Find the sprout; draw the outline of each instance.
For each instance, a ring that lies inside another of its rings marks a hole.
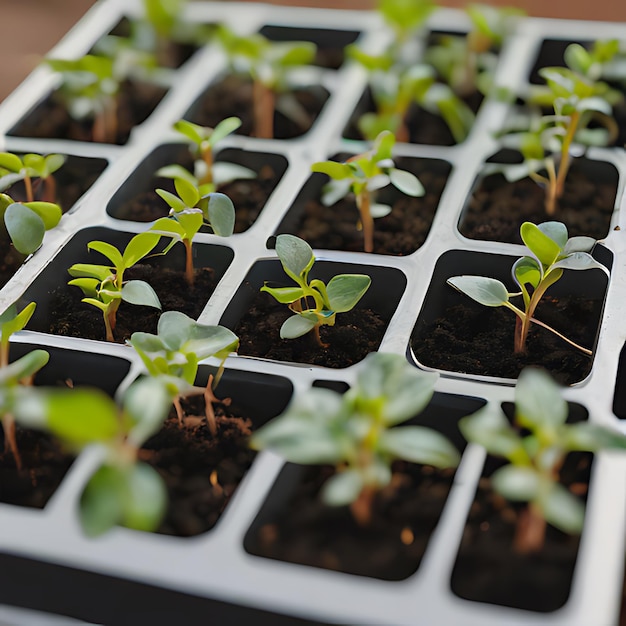
[[[56,184],[53,174],[62,167],[66,159],[64,155],[54,154],[44,156],[37,154],[26,154],[21,158],[13,153],[4,152],[0,154],[0,192],[7,190],[16,182],[24,181],[27,202],[32,202],[36,199],[34,187],[43,182],[44,191],[40,199],[53,204],[56,199]]]
[[[276,251],[285,273],[297,283],[297,287],[268,287],[266,283],[260,290],[270,294],[280,303],[289,305],[289,309],[296,314],[284,322],[280,330],[281,338],[297,338],[313,330],[317,343],[322,347],[328,347],[320,339],[320,326],[325,325],[334,326],[336,314],[346,312],[352,309],[364,295],[371,283],[370,276],[355,274],[345,274],[334,276],[327,284],[316,278],[309,282],[308,275],[315,261],[312,250],[306,242],[292,235],[282,234],[276,238]]]
[[[349,193],[354,194],[360,215],[364,238],[364,252],[373,252],[374,218],[383,217],[391,212],[391,206],[375,202],[375,192],[386,185],[391,184],[407,195],[418,197],[424,195],[424,189],[420,182],[412,173],[396,168],[391,157],[395,138],[391,132],[385,130],[379,134],[370,150],[350,158],[345,164],[331,161],[319,162],[312,165],[312,171],[326,174],[332,178],[324,191],[322,201],[324,205],[330,206]]]
[[[102,310],[106,332],[106,340],[113,342],[117,311],[122,301],[138,305],[148,306],[161,309],[161,305],[157,295],[149,284],[140,280],[123,281],[124,272],[136,264],[154,248],[160,239],[160,235],[148,232],[133,236],[122,254],[111,244],[100,241],[92,241],[87,244],[88,249],[101,253],[110,260],[112,265],[74,264],[67,271],[75,278],[67,283],[79,287],[86,297],[82,301]]]
[[[537,552],[544,546],[546,522],[569,534],[580,534],[584,519],[584,506],[576,496],[559,482],[559,474],[567,453],[575,451],[595,452],[605,449],[626,449],[626,436],[589,422],[566,424],[568,409],[566,401],[562,398],[559,388],[545,371],[528,367],[520,374],[515,390],[515,416],[513,427],[500,409],[489,404],[472,415],[461,419],[459,426],[467,441],[484,446],[489,454],[506,459],[508,463],[491,475],[491,484],[494,490],[508,500],[518,502],[527,502],[528,506],[518,516],[514,548],[521,553]]]
[[[410,366],[402,355],[370,353],[363,362],[354,386],[342,396],[327,389],[313,388],[295,397],[284,413],[252,435],[251,444],[254,449],[271,449],[289,461],[302,464],[334,464],[337,471],[322,488],[321,496],[325,503],[332,506],[349,505],[356,522],[366,526],[370,520],[372,503],[376,492],[390,483],[392,476],[392,462],[397,459],[443,468],[456,467],[460,459],[459,453],[449,440],[434,430],[419,426],[398,426],[420,413],[431,400],[437,375],[420,371]]]
[[[567,228],[561,222],[545,222],[538,226],[526,221],[521,227],[520,234],[532,256],[523,256],[514,263],[512,270],[512,276],[520,289],[520,293],[509,293],[505,285],[496,279],[479,276],[455,276],[447,280],[448,284],[483,305],[493,307],[505,306],[514,312],[518,319],[515,329],[514,342],[514,352],[525,353],[527,337],[531,322],[540,325],[571,345],[589,355],[591,351],[576,344],[534,317],[535,309],[548,288],[561,278],[565,269],[582,270],[598,268],[608,273],[605,267],[594,259],[589,252],[597,242],[589,237],[578,237],[568,238]],[[523,310],[512,304],[509,297],[521,296],[523,300]]]

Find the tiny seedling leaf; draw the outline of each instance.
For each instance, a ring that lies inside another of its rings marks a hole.
[[[227,136],[231,134],[241,127],[242,122],[240,118],[236,117],[230,117],[223,120],[216,125],[209,139],[209,142],[212,147],[216,145],[220,141]]]
[[[457,449],[452,445],[448,439],[436,431],[429,428],[417,426],[403,426],[385,431],[380,437],[379,445],[382,450],[396,458],[416,463],[430,465],[440,468],[456,467],[460,460],[460,455]]]
[[[80,501],[80,518],[82,527],[86,535],[93,537],[101,535],[117,524],[123,515],[125,498],[125,480],[122,470],[111,465],[103,464],[96,471],[89,480],[82,494]]]
[[[137,463],[125,472],[126,488],[123,515],[121,522],[127,528],[149,532],[157,529],[165,513],[167,506],[167,491],[162,478],[156,470],[146,463]]]
[[[486,306],[497,307],[505,305],[509,300],[509,295],[504,284],[497,280],[492,278],[477,276],[456,276],[448,279],[447,283],[476,301]]]
[[[557,483],[553,483],[550,490],[547,493],[540,501],[541,508],[546,521],[554,526],[567,533],[572,534],[577,534],[581,532],[583,527],[585,510],[584,505],[581,501],[564,487]]]
[[[229,197],[221,193],[209,193],[207,212],[209,222],[215,234],[219,236],[227,237],[233,234],[235,219],[235,210],[232,202]]]
[[[154,308],[161,309],[161,303],[155,291],[147,282],[139,280],[133,280],[126,283],[122,288],[122,299],[127,302],[137,305],[149,306]]]
[[[100,241],[92,241],[87,244],[88,249],[98,252],[106,257],[113,265],[117,269],[124,267],[123,259],[122,255],[116,247],[106,242]]]
[[[337,275],[330,280],[327,286],[327,292],[330,308],[337,313],[346,312],[352,309],[360,300],[369,288],[371,283],[371,278],[366,275],[347,274],[343,275]]]
[[[314,259],[313,252],[308,243],[295,236],[287,234],[282,234],[277,237],[275,246],[276,252],[286,273],[295,279],[300,278],[313,265]]]
[[[513,465],[507,465],[495,471],[491,478],[493,488],[505,498],[512,501],[530,501],[536,499],[540,493],[541,483],[541,478],[535,469],[526,466],[522,467]]]
[[[566,422],[568,411],[567,402],[562,398],[559,387],[545,371],[535,368],[526,368],[520,373],[515,390],[516,418],[521,425],[536,428],[556,427]]]
[[[269,293],[273,297],[281,304],[289,304],[303,297],[304,293],[303,289],[299,287],[285,287],[273,288],[265,285],[260,289],[260,291]]]
[[[36,201],[23,203],[24,205],[37,214],[41,219],[46,230],[49,230],[57,226],[61,218],[62,214],[61,208],[56,204],[50,202]]]
[[[391,184],[407,195],[414,197],[420,197],[424,195],[425,191],[424,187],[415,175],[410,172],[393,168],[388,172]]]
[[[295,315],[285,320],[280,330],[280,337],[283,339],[291,339],[299,337],[306,334],[315,327],[316,321],[302,315]]]
[[[324,503],[330,506],[341,506],[348,505],[357,499],[364,486],[363,476],[357,470],[346,470],[335,474],[330,478],[326,482],[322,488],[321,497]]]
[[[4,214],[5,225],[8,233],[16,249],[21,253],[27,255],[36,251],[42,243],[45,232],[45,224],[39,215],[24,205],[19,203],[15,203],[8,206]]]
[[[145,232],[134,236],[130,241],[124,251],[123,255],[122,268],[127,269],[135,265],[140,260],[146,256],[157,244],[160,238],[158,234],[150,232]]]

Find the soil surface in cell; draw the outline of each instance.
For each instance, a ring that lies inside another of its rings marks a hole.
[[[519,231],[522,223],[528,221],[536,224],[554,220],[565,223],[570,236],[589,236],[595,239],[601,239],[607,236],[615,203],[616,187],[613,183],[591,178],[575,166],[568,176],[563,195],[553,216],[548,216],[544,209],[545,190],[528,177],[509,184],[501,174],[491,175],[483,179],[472,195],[459,226],[460,232],[467,238],[516,243],[522,243]]]
[[[58,138],[92,142],[92,119],[76,120],[70,116],[66,107],[59,94],[55,93],[40,104],[9,133],[14,136],[44,138]],[[122,86],[117,99],[117,129],[115,135],[115,144],[123,144],[127,141],[133,127],[141,123],[149,116],[166,93],[166,89],[158,86],[145,83],[136,83],[126,81]]]
[[[200,315],[216,285],[213,269],[207,268],[196,269],[194,287],[188,287],[183,272],[160,268],[145,264],[138,264],[124,273],[124,280],[142,280],[148,282],[156,292],[162,305],[162,311],[181,311],[195,320]],[[83,295],[81,290],[74,286],[62,285],[53,291],[50,306],[50,324],[47,332],[59,335],[101,340],[105,340],[105,328],[102,314],[100,310],[89,304],[81,302]],[[117,316],[117,323],[114,333],[117,342],[122,343],[129,338],[133,332],[140,331],[156,334],[158,320],[162,312],[155,308],[129,304],[122,301]]]
[[[337,315],[335,326],[322,326],[320,330],[321,341],[328,346],[322,347],[316,342],[313,331],[295,339],[280,339],[280,329],[284,321],[293,314],[286,305],[278,303],[267,293],[261,293],[256,296],[251,305],[234,330],[240,341],[238,354],[265,358],[282,361],[305,363],[334,368],[344,368],[360,361],[369,353],[377,350],[386,329],[386,323],[374,310],[357,308]]]
[[[425,195],[419,199],[398,193],[394,195],[391,214],[374,220],[374,253],[394,255],[407,255],[416,251],[424,242],[430,229],[447,177],[440,167],[435,170],[428,168],[428,160],[423,160],[417,169],[412,167],[425,189]],[[359,227],[359,213],[353,196],[351,195],[329,207],[324,206],[318,197],[306,201],[294,232],[314,248],[354,251],[363,251],[363,232]],[[397,167],[403,170],[403,159],[397,159]],[[382,203],[390,200],[381,198]]]
[[[258,528],[249,532],[246,538],[246,550],[260,556],[354,574],[389,580],[402,580],[417,571],[430,537],[438,521],[451,486],[454,472],[450,470],[436,470],[431,467],[396,461],[393,466],[394,472],[392,482],[375,497],[372,509],[372,518],[368,526],[361,526],[355,522],[348,507],[327,507],[321,501],[319,493],[323,484],[335,470],[327,466],[307,468],[292,492],[265,517]]]
[[[238,116],[242,121],[242,125],[236,132],[243,135],[254,135],[254,126],[252,100],[253,87],[251,80],[235,75],[228,75],[210,86],[193,108],[192,113],[185,116],[191,121],[202,126],[214,127],[222,120],[231,116]],[[290,139],[306,133],[312,126],[328,97],[326,90],[319,86],[297,89],[288,93],[297,101],[297,116],[289,118],[277,111],[274,117],[274,139]],[[279,96],[276,109],[281,109]]]
[[[251,465],[256,453],[248,447],[248,438],[251,433],[252,421],[242,415],[236,407],[227,407],[220,403],[214,404],[217,426],[217,434],[212,436],[204,414],[204,403],[196,399],[182,403],[186,414],[181,427],[173,411],[161,430],[144,445],[145,460],[157,470],[164,480],[168,491],[169,503],[166,516],[158,531],[163,534],[182,536],[194,536],[213,528],[240,482]],[[220,397],[218,385],[216,395]]]
[[[579,545],[579,537],[567,535],[548,524],[544,549],[537,553],[521,554],[513,549],[517,516],[523,505],[512,505],[489,489],[489,480],[482,478],[475,499],[472,504],[454,569],[451,582],[453,592],[466,599],[542,612],[553,611],[564,605],[568,598]],[[569,456],[561,472],[561,482],[575,494],[585,497],[590,474],[591,454],[584,453]]]
[[[592,361],[590,357],[563,341],[547,330],[533,324],[529,332],[526,353],[517,355],[513,351],[513,343],[516,315],[503,307],[497,308],[484,307],[469,300],[449,307],[442,316],[430,323],[418,324],[412,335],[411,346],[418,361],[425,366],[450,371],[515,379],[526,365],[536,365],[546,368],[561,384],[572,384],[585,378],[591,369]],[[555,298],[545,295],[536,311],[535,317],[585,348],[593,349],[597,328],[588,321],[598,317],[603,301],[572,297]]]

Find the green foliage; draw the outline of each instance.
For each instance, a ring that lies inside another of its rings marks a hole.
[[[8,152],[0,152],[0,192],[6,190],[18,181],[24,181],[25,188],[28,201],[35,201],[35,196],[33,184],[37,184],[37,178],[43,183],[46,192],[43,199],[53,203],[55,199],[55,191],[53,175],[64,164],[66,157],[59,154],[52,154],[45,156],[37,154],[26,154],[22,157]]]
[[[597,268],[608,273],[605,267],[594,259],[589,252],[597,242],[589,237],[577,237],[569,238],[566,226],[559,222],[546,222],[539,225],[526,222],[521,225],[520,234],[531,255],[522,256],[515,262],[512,269],[512,275],[520,290],[518,293],[509,293],[505,285],[496,279],[479,276],[456,276],[447,280],[448,284],[485,306],[495,307],[504,306],[512,310],[522,322],[516,326],[515,337],[515,352],[525,352],[526,339],[531,322],[538,323],[575,347],[589,354],[592,352],[575,344],[533,317],[536,308],[547,289],[561,278],[564,270],[585,270]],[[523,310],[511,303],[509,298],[522,296]]]
[[[260,290],[271,294],[279,303],[288,304],[290,309],[295,315],[287,319],[283,324],[280,331],[281,338],[296,338],[314,330],[317,341],[322,346],[318,329],[323,325],[334,326],[336,314],[351,310],[363,296],[371,284],[370,276],[345,274],[335,276],[326,284],[319,279],[309,280],[308,275],[315,261],[312,250],[306,242],[292,235],[282,234],[276,238],[276,251],[285,272],[296,283],[298,287],[270,287],[265,284]]]
[[[567,424],[568,407],[557,386],[546,372],[528,367],[520,374],[515,390],[515,425],[511,425],[501,410],[489,404],[473,415],[463,418],[458,425],[468,441],[484,446],[489,454],[503,458],[508,462],[491,476],[491,486],[506,499],[530,503],[527,515],[539,517],[566,533],[577,534],[581,532],[584,519],[584,503],[559,482],[559,473],[567,454],[574,451],[597,452],[604,449],[626,449],[626,436],[589,422]],[[534,538],[521,522],[521,517],[515,547],[522,552],[538,550],[542,547],[545,532]]]
[[[158,297],[151,286],[144,281],[138,280],[124,281],[124,272],[137,263],[153,250],[160,238],[159,234],[146,232],[133,236],[123,253],[109,243],[98,241],[89,242],[87,246],[89,250],[93,250],[102,254],[110,261],[111,265],[100,265],[79,263],[71,266],[68,271],[74,278],[67,284],[79,287],[85,296],[82,301],[95,307],[102,311],[105,324],[107,341],[114,341],[114,333],[117,311],[122,300],[132,304],[162,308]]]
[[[385,21],[393,30],[400,42],[404,42],[416,32],[423,24],[436,7],[436,4],[430,0],[379,0],[377,8],[379,12]]]
[[[395,458],[442,468],[455,467],[461,458],[455,447],[439,432],[420,426],[398,426],[420,413],[429,404],[438,375],[412,368],[403,356],[383,353],[370,353],[363,362],[354,386],[342,396],[330,390],[315,388],[296,396],[284,413],[253,434],[250,444],[256,449],[272,449],[289,461],[304,464],[334,464],[338,471],[323,487],[321,494],[324,501],[333,506],[352,504],[352,511],[362,523],[367,523],[369,514],[368,500],[374,492],[389,484],[392,474],[391,465]]]
[[[423,186],[412,173],[396,168],[392,158],[392,149],[395,143],[395,136],[390,131],[384,131],[379,134],[370,150],[350,158],[347,162],[339,163],[333,161],[317,162],[312,165],[312,171],[329,175],[331,180],[324,190],[322,201],[326,206],[330,206],[350,193],[354,194],[364,233],[364,248],[366,252],[373,252],[373,219],[387,215],[391,210],[391,206],[375,202],[375,191],[390,184],[408,196],[418,197],[425,193]]]

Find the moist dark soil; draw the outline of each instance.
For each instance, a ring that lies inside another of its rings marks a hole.
[[[238,116],[242,121],[242,125],[235,133],[243,135],[253,135],[252,81],[246,78],[236,75],[227,75],[210,86],[193,106],[191,112],[184,117],[201,126],[215,127],[221,120],[231,116]],[[291,92],[305,112],[306,121],[301,124],[285,117],[282,113],[276,112],[274,119],[275,128],[274,133],[276,139],[290,139],[304,134],[310,129],[328,98],[328,92],[320,86],[315,86],[307,88],[296,89]]]
[[[241,233],[248,229],[255,221],[278,183],[280,177],[270,165],[265,165],[260,170],[256,179],[239,179],[219,186],[218,191],[228,196],[235,206],[235,222],[234,233]],[[115,216],[119,219],[123,219],[141,222],[150,222],[169,215],[169,207],[161,197],[153,189],[139,194],[118,209]],[[171,180],[155,178],[154,188],[160,188],[174,192],[174,186]],[[181,165],[191,168],[191,163]]]
[[[407,255],[413,253],[424,243],[431,226],[448,176],[439,167],[437,171],[428,168],[428,160],[421,160],[413,169],[427,191],[423,197],[415,198],[401,194],[395,194],[391,214],[374,220],[374,253],[394,255]],[[295,234],[306,241],[314,248],[354,251],[363,251],[363,232],[356,227],[359,221],[359,214],[353,195],[328,207],[324,206],[318,197],[312,198],[305,203],[302,213],[295,229]],[[399,169],[405,169],[402,165],[403,160],[399,159],[397,165]]]
[[[256,453],[248,447],[247,441],[253,424],[249,418],[239,416],[237,409],[218,404],[214,405],[218,430],[216,437],[211,434],[204,416],[204,404],[193,400],[184,404],[187,415],[181,427],[173,411],[161,430],[146,443],[144,449],[149,451],[146,460],[157,470],[164,480],[168,490],[169,502],[167,514],[158,531],[162,534],[181,536],[193,536],[207,531],[214,527],[234,492],[252,463]]]
[[[209,268],[196,269],[194,286],[190,288],[185,283],[184,272],[140,264],[126,271],[124,275],[125,280],[143,280],[149,283],[156,292],[161,302],[163,311],[173,310],[182,312],[195,319],[199,316],[216,286],[213,270]],[[59,335],[100,340],[105,340],[105,330],[102,315],[99,309],[82,302],[82,291],[77,287],[62,285],[53,291],[50,307],[50,324],[48,329],[43,331]],[[161,311],[151,307],[139,306],[122,302],[117,315],[117,323],[114,333],[117,342],[124,343],[133,332],[141,331],[155,334]]]
[[[264,518],[260,525],[249,532],[245,542],[246,549],[255,555],[327,569],[388,580],[402,580],[417,571],[430,537],[439,519],[452,483],[454,472],[450,470],[439,471],[430,467],[402,462],[395,462],[392,482],[375,497],[370,525],[364,528],[355,522],[348,507],[327,507],[320,501],[319,490],[335,469],[326,466],[306,468],[290,494]],[[294,468],[288,465],[284,472]]]
[[[459,231],[467,238],[516,243],[522,243],[519,233],[521,224],[526,221],[537,223],[554,220],[563,222],[568,228],[569,236],[589,236],[595,239],[601,239],[607,236],[614,207],[617,188],[614,184],[591,178],[574,166],[567,177],[563,196],[560,200],[555,216],[548,216],[544,210],[545,190],[529,178],[510,183],[499,173],[484,178],[472,195],[459,224]]]
[[[544,366],[561,384],[572,384],[585,378],[591,370],[592,359],[563,341],[545,329],[533,324],[529,332],[526,353],[522,355],[513,354],[513,343],[516,315],[503,307],[495,308],[485,307],[468,299],[460,304],[451,305],[433,323],[420,323],[419,319],[411,338],[411,347],[418,361],[425,366],[451,371],[508,378],[516,378],[524,367],[531,365]],[[535,317],[589,350],[594,346],[597,328],[588,322],[600,314],[602,301],[573,297],[556,298],[545,295],[537,308]]]
[[[3,452],[0,456],[0,502],[10,504],[40,509],[44,507],[61,482],[72,462],[74,457],[62,450],[58,443],[46,434],[18,428],[16,432],[17,442],[22,461],[22,470],[17,470],[14,457],[10,452]],[[0,450],[4,450],[4,436],[0,441]]]
[[[0,250],[2,253],[0,256],[0,288],[4,286],[21,266],[24,262],[26,257],[17,251],[13,246],[7,236],[0,232]]]
[[[19,123],[9,134],[15,136],[26,137],[66,139],[92,142],[92,120],[74,120],[69,114],[60,94],[56,92],[41,103]],[[155,85],[127,81],[122,85],[118,98],[118,128],[114,144],[123,144],[127,141],[133,127],[143,122],[149,116],[166,93],[166,89]]]
[[[321,326],[320,333],[322,342],[329,345],[325,348],[318,345],[312,332],[295,339],[280,339],[280,328],[285,320],[293,315],[286,305],[277,303],[268,293],[259,293],[234,330],[240,341],[238,354],[266,358],[281,361],[305,363],[333,368],[344,368],[360,361],[368,354],[377,350],[386,329],[386,323],[375,311],[357,308],[337,315],[335,326]]]
[[[513,544],[517,517],[523,505],[512,505],[489,489],[489,479],[482,478],[467,521],[452,577],[451,584],[453,592],[466,599],[542,612],[553,611],[564,605],[568,598],[579,545],[579,537],[567,535],[551,526],[547,527],[545,547],[540,553],[521,554],[513,550]],[[561,472],[561,482],[577,494],[586,495],[591,465],[591,455],[586,453],[569,456]]]

